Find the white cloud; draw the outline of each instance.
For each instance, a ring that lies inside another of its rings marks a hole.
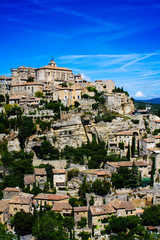
[[[135,97],[142,98],[146,96],[140,91],[137,91],[137,94],[136,92]]]
[[[89,82],[91,81],[91,78],[86,75],[87,74],[81,73],[81,77]]]

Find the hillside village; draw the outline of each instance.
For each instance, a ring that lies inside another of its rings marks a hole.
[[[11,77],[0,76],[0,198],[0,222],[6,225],[9,230],[18,235],[27,235],[27,239],[42,239],[38,234],[37,225],[33,226],[26,231],[18,230],[15,219],[18,213],[25,214],[31,213],[30,218],[37,216],[44,218],[44,225],[47,224],[45,216],[49,217],[53,214],[60,214],[64,222],[62,227],[64,231],[63,239],[136,239],[134,238],[120,238],[121,231],[131,235],[132,229],[127,225],[125,230],[118,230],[112,226],[117,224],[120,216],[127,221],[138,221],[136,228],[137,240],[139,235],[146,239],[144,234],[160,233],[160,220],[158,225],[155,219],[146,220],[146,209],[156,208],[155,212],[159,214],[160,194],[160,118],[150,113],[148,109],[135,109],[133,100],[123,88],[116,87],[112,80],[97,80],[91,83],[82,78],[81,74],[74,75],[71,69],[57,66],[56,62],[52,59],[48,65],[39,68],[23,67],[11,68]],[[137,230],[139,225],[141,225],[141,230]],[[115,238],[111,238],[113,234]]]

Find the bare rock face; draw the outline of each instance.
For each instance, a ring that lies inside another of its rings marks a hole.
[[[73,190],[79,189],[79,187],[82,182],[79,178],[72,178],[74,179],[70,179],[72,180],[67,182],[68,189]]]
[[[20,151],[21,150],[20,145],[18,138],[13,139],[15,140],[9,140],[8,143],[8,150],[9,152],[16,151]]]
[[[80,117],[76,116],[72,116],[72,118],[67,121],[56,123],[52,125],[54,138],[55,138],[55,147],[61,149],[62,149],[67,145],[71,146],[77,148],[75,147],[81,146],[83,142],[86,143],[87,141],[87,137]]]

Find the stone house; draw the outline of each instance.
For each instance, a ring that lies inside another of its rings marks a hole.
[[[9,200],[0,200],[0,222],[3,224],[5,224],[9,218]]]
[[[11,96],[16,95],[22,96],[23,95],[27,96],[34,97],[35,94],[38,90],[38,92],[42,92],[43,88],[43,84],[38,82],[28,82],[26,83],[16,84],[12,85],[11,90],[10,96],[11,94]]]
[[[160,149],[156,148],[149,148],[148,151],[148,164],[150,165],[150,169],[151,171],[152,162],[153,164],[151,157],[154,157],[155,159],[155,170],[156,168],[155,175],[155,181],[158,176],[159,179],[159,171],[158,171],[160,168]]]
[[[117,217],[121,216],[124,217],[122,216],[132,215],[136,215],[136,209],[133,204],[132,202],[127,201],[123,201],[116,199],[115,199],[109,203],[110,205],[116,209],[117,213],[117,215],[116,213]]]
[[[118,168],[122,167],[126,167],[131,169],[133,165],[134,162],[135,166],[137,166],[139,171],[141,172],[141,176],[144,177],[148,176],[150,168],[149,167],[146,161],[143,161],[139,160],[137,161],[129,161],[113,162],[107,162],[105,166],[108,170],[112,173],[116,172],[118,169]]]
[[[104,180],[102,179],[109,180],[110,180],[111,175],[110,171],[106,170],[108,169],[104,170],[93,169],[89,169],[87,170],[81,171],[80,174],[82,177],[86,176],[86,180],[89,181],[93,182],[97,179]]]
[[[155,129],[160,129],[160,120],[158,119],[154,120],[151,120],[149,123],[149,127],[151,130],[152,133]]]
[[[28,184],[31,191],[33,187],[33,186],[36,181],[35,176],[34,174],[28,174],[24,175],[24,184],[26,189],[28,186]]]
[[[100,228],[102,230],[104,226],[103,225],[101,221],[102,220],[105,218],[108,218],[109,216],[116,215],[116,210],[109,204],[105,204],[107,205],[91,206],[90,207],[88,213],[88,224],[90,228],[94,225],[94,226],[98,226],[98,230]]]
[[[32,205],[33,197],[34,195],[26,193],[20,193],[19,195],[15,196],[13,196],[9,202],[9,214],[11,217],[16,214],[16,212],[24,211],[25,212],[32,212]]]
[[[67,216],[71,216],[72,212],[72,206],[68,203],[70,202],[54,202],[53,206],[51,210],[52,211],[62,214],[64,217]]]
[[[148,155],[148,149],[155,148],[155,139],[151,138],[143,138],[145,139],[141,139],[139,142],[140,153],[143,155]]]
[[[132,131],[122,131],[124,132],[119,132],[115,134],[116,138],[117,145],[119,145],[120,142],[123,142],[124,143],[124,147],[128,147],[129,144],[131,147],[133,134]]]
[[[112,93],[112,92],[115,88],[115,83],[111,80],[95,80],[94,85],[96,89],[98,92],[103,92],[101,91]]]
[[[73,76],[72,70],[64,67],[58,67],[54,60],[52,59],[48,65],[49,66],[44,66],[36,69],[35,72],[35,77],[36,81],[44,82],[45,81],[49,82],[49,81],[53,83],[58,80],[63,82],[64,81],[69,82],[69,81],[74,79],[74,74]]]
[[[40,205],[40,203],[43,207],[45,204],[45,203],[49,205],[54,205],[55,202],[68,202],[69,198],[67,195],[63,195],[51,194],[47,194],[42,193],[38,194],[35,198],[34,196],[35,203],[36,205]]]
[[[88,207],[87,206],[83,206],[81,207],[75,207],[73,208],[74,218],[75,223],[76,223],[81,220],[82,216],[83,217],[87,218],[88,221]]]
[[[35,68],[28,67],[22,66],[21,66],[17,68],[13,68],[11,69],[12,77],[12,84],[15,84],[26,83],[28,79],[28,77],[32,77],[35,78]]]
[[[3,199],[10,199],[14,196],[16,196],[20,194],[20,188],[18,187],[12,188],[14,187],[6,187],[3,191]]]
[[[66,170],[64,169],[52,169],[53,177],[53,185],[56,187],[63,187],[67,184],[65,183],[66,181]]]
[[[44,168],[34,168],[34,172],[36,184],[40,187],[39,188],[43,189],[44,187],[44,185],[47,181],[47,176],[46,169]]]

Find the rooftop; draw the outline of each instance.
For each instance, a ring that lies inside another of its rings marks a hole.
[[[66,172],[66,170],[64,169],[52,169],[53,174],[65,174]]]
[[[7,207],[8,209],[9,204],[9,200],[0,200],[0,212],[2,212],[6,210]]]
[[[84,207],[75,207],[73,208],[74,212],[87,212],[88,211],[88,207],[86,206],[82,206]]]
[[[132,131],[122,131],[124,132],[119,132],[114,135],[121,136],[132,136],[133,135]]]
[[[115,213],[116,213],[116,210],[109,204],[105,205],[93,206],[90,206],[90,210],[93,216],[102,215],[110,214]]]
[[[116,168],[123,167],[132,167],[133,165],[133,161],[121,161],[119,162],[107,162],[108,165],[113,166]],[[140,161],[134,161],[134,164],[139,167],[144,167],[148,166],[147,162],[139,160]]]
[[[11,200],[10,199],[9,204],[21,204],[28,205],[33,197],[34,195],[26,193],[20,193],[19,195],[15,196],[13,196]]]
[[[34,196],[34,199],[39,200],[46,200],[55,201],[66,200],[64,199],[68,200],[70,198],[66,195],[62,195],[52,194],[47,194],[42,193],[38,194],[35,198]]]
[[[55,202],[51,210],[54,211],[59,211],[68,210],[72,210],[72,206],[67,202]]]
[[[47,175],[46,170],[45,168],[34,168],[34,174],[37,175]]]
[[[31,184],[35,183],[35,175],[33,174],[28,174],[24,175],[24,180],[25,184]]]
[[[15,192],[20,192],[20,191],[19,187],[14,187],[16,188],[11,187],[7,187],[2,191]]]

